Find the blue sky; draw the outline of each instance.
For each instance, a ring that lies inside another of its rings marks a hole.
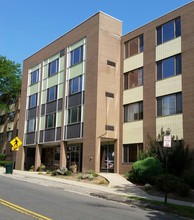
[[[102,11],[122,21],[123,21],[123,35],[159,17],[192,1],[190,0],[113,0],[0,0],[1,5],[0,20],[0,54],[22,65],[24,59],[25,59],[51,42],[67,32],[97,12]]]

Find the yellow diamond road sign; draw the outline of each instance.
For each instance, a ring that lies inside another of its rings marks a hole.
[[[12,151],[18,151],[20,146],[22,145],[22,141],[17,137],[16,137],[11,141],[10,142],[11,146],[12,144]]]

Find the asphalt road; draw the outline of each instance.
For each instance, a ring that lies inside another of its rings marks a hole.
[[[138,220],[151,219],[149,220],[158,219],[175,220],[182,219],[176,216],[171,216],[151,210],[143,210],[139,208],[119,203],[109,201],[60,189],[40,185],[16,180],[2,176],[0,176],[0,220],[29,220],[33,219],[46,220],[95,220],[100,219],[109,220]]]

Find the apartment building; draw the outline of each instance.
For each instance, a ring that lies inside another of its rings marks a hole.
[[[185,142],[189,145],[190,149],[194,149],[194,141],[193,137],[194,131],[194,64],[193,60],[194,54],[194,1],[141,27],[134,31],[129,33],[122,37],[122,53],[123,57],[122,74],[123,72],[121,86],[123,85],[123,90],[121,94],[123,98],[123,109],[121,109],[122,139],[123,146],[120,150],[120,159],[123,163],[121,171],[126,171],[130,163],[136,160],[138,151],[147,147],[147,135],[154,137],[161,133],[161,128],[165,131],[170,129],[172,135],[180,139],[184,138]]]
[[[100,172],[114,172],[123,173],[130,170],[132,164],[137,158],[138,152],[147,147],[147,134],[155,137],[160,133],[161,127],[165,130],[170,129],[172,135],[183,138],[190,148],[194,150],[194,141],[192,137],[194,133],[194,60],[194,17],[194,1],[157,19],[127,34],[122,37],[122,22],[110,16],[100,12],[91,17],[61,37],[28,58],[24,61],[21,104],[21,113],[19,131],[19,136],[23,141],[23,145],[17,153],[16,169],[28,169],[32,166],[38,167],[42,162],[49,170],[59,166],[70,168],[72,163],[76,162],[79,171],[83,172],[90,169]]]
[[[21,112],[19,133],[19,137],[23,140],[23,145],[17,154],[16,169],[28,169],[32,166],[38,167],[43,163],[49,170],[59,166],[69,168],[75,161],[79,171],[85,171],[90,169],[101,171],[109,169],[112,171],[119,172],[117,163],[118,157],[114,152],[119,152],[119,144],[120,90],[120,47],[122,27],[122,22],[103,13],[99,12],[58,39],[28,58],[24,61],[23,74],[21,104]],[[113,161],[109,166],[108,162],[109,160]]]
[[[0,153],[5,154],[6,154],[6,160],[11,161],[13,161],[13,155],[12,153],[10,141],[18,135],[19,122],[20,102],[20,97],[17,97],[15,100],[9,101],[8,106],[9,106],[7,110],[0,110]],[[2,99],[5,99],[5,97],[1,96]]]

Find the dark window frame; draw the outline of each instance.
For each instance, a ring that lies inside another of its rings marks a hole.
[[[52,61],[47,65],[49,65],[48,70],[48,77],[50,77],[58,73],[59,71],[59,58],[56,59]]]
[[[156,28],[157,36],[157,45],[160,45],[171,40],[176,39],[176,38],[181,36],[181,21],[180,17],[178,17],[165,23]],[[168,32],[164,33],[164,31],[165,27],[166,29],[169,27],[167,26],[171,24],[172,23],[173,23],[172,28],[173,26],[173,30],[166,30]],[[171,35],[172,34],[174,35],[171,37],[167,37],[167,33],[168,35],[171,31]],[[165,36],[166,40],[164,38]]]
[[[38,83],[39,79],[39,69],[32,71],[31,74],[31,85]]]
[[[37,105],[38,93],[36,93],[34,94],[29,96],[29,109],[35,108]],[[32,103],[32,98],[35,97],[35,102],[33,101]]]
[[[181,114],[182,112],[182,93],[180,92],[178,93],[176,93],[163,96],[157,98],[157,117],[168,116],[177,114]],[[170,103],[170,98],[173,102]],[[169,106],[166,105],[170,104],[169,105]],[[166,106],[168,107],[165,107]]]
[[[76,106],[68,109],[68,125],[73,124],[80,123],[81,121],[81,106]],[[76,117],[76,118],[74,121],[74,117]],[[76,112],[73,112],[74,111]]]
[[[182,56],[181,54],[177,54],[177,55],[172,56],[159,61],[156,63],[157,67],[157,80],[160,80],[175,76],[182,74]],[[172,62],[174,63],[171,63],[171,66],[168,66],[170,65],[166,63],[171,61]],[[166,73],[166,69],[169,69],[169,73]]]
[[[124,90],[131,89],[137,87],[142,86],[144,81],[144,71],[142,66],[141,68],[135,69],[124,74]],[[141,78],[139,81],[140,76]],[[136,81],[135,79],[136,77]]]
[[[27,122],[27,133],[32,133],[36,131],[36,118],[31,118],[33,119],[29,119]],[[30,121],[33,121],[33,129],[29,129],[30,127]]]
[[[56,85],[54,86],[53,86],[47,89],[47,100],[48,104],[49,102],[53,102],[53,101],[57,100],[57,94],[58,86]],[[51,94],[52,93],[54,94]]]
[[[50,113],[46,115],[45,125],[45,129],[51,129],[56,127],[56,112],[52,112],[54,113]],[[51,122],[51,126],[50,124]]]
[[[138,36],[125,42],[124,44],[125,54],[125,59],[138,54],[143,52],[144,50],[144,35],[142,34]]]
[[[138,102],[133,103],[125,105],[124,106],[124,123],[136,121],[143,120],[143,101]],[[131,115],[132,116],[134,117],[130,118],[130,111],[133,110],[133,106],[135,109],[135,105],[138,107],[137,112],[134,112],[134,115],[132,111]],[[132,109],[129,108],[131,107]]]
[[[70,52],[70,66],[73,66],[83,61],[83,45],[80,46],[71,51]]]
[[[143,143],[138,143],[136,144],[123,144],[123,163],[132,163],[136,161],[138,156],[138,153],[143,150]]]
[[[83,76],[81,75],[76,77],[75,77],[69,80],[69,95],[71,95],[81,92],[82,90],[83,79],[82,78]],[[76,88],[77,86],[76,90],[74,86],[75,86],[74,82],[75,84],[77,79],[77,83]]]

